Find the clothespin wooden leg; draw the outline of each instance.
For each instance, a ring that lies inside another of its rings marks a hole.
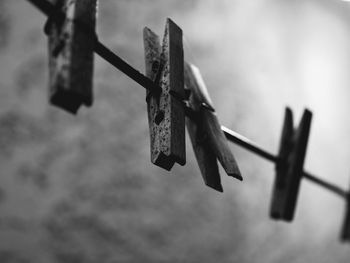
[[[287,178],[286,176],[288,168],[288,158],[291,150],[292,144],[291,137],[292,139],[294,131],[293,122],[293,117],[292,112],[290,108],[286,108],[285,113],[284,121],[280,143],[279,156],[278,162],[276,164],[276,177],[274,183],[272,200],[270,214],[272,218],[277,219],[282,218],[282,211],[284,211],[285,199],[286,195],[284,194],[287,184]]]
[[[201,172],[204,181],[206,185],[218,191],[223,192],[223,188],[221,182],[217,161],[216,156],[214,152],[208,142],[208,139],[203,126],[200,125],[203,123],[199,115],[196,120],[186,117],[186,125],[192,144],[193,149]]]
[[[350,194],[348,191],[346,198],[345,203],[346,201],[346,209],[345,214],[344,221],[341,234],[341,240],[344,242],[350,242]]]
[[[214,111],[215,111],[204,82],[198,69],[195,66],[185,63],[185,84],[186,88],[189,92],[189,103],[190,107],[196,114],[197,118],[187,118],[186,121],[187,129],[189,133],[194,151],[205,183],[209,186],[219,191],[223,191],[217,164],[217,159],[219,160],[228,175],[232,176],[240,180],[242,180],[236,161],[229,148],[227,141]]]
[[[148,28],[144,28],[144,41],[145,53],[146,75],[157,85],[161,87],[161,92],[147,91],[147,105],[151,145],[151,162],[167,170],[171,169],[175,162],[184,165],[186,161],[185,144],[185,114],[183,104],[171,94],[176,94],[177,97],[184,98],[183,60],[182,31],[172,20],[168,19],[167,20],[162,46],[160,46],[159,37]]]
[[[56,21],[58,17],[49,18],[47,25],[45,27],[45,32],[48,33],[49,49],[49,72],[50,76],[49,87],[49,99],[52,104],[61,108],[71,113],[76,113],[81,105],[91,106],[93,101],[92,86],[93,64],[93,52],[96,39],[91,34],[87,33],[88,29],[94,32],[96,21],[96,12],[97,0],[86,0],[82,1],[74,0],[56,0],[55,3],[58,12],[62,12],[66,15],[62,21]]]
[[[229,147],[228,142],[222,130],[218,120],[217,115],[213,112],[212,112],[207,109],[203,110],[204,117],[204,121],[205,125],[208,135],[209,142],[211,146],[212,151],[214,152],[222,166],[228,175],[233,177],[241,181],[244,180],[243,179],[239,170],[238,165]]]
[[[299,126],[297,130],[293,130],[293,118],[291,110],[288,107],[286,110],[284,123],[280,146],[279,157],[279,161],[276,165],[276,177],[273,192],[270,214],[273,219],[278,219],[288,221],[292,221],[294,216],[295,210],[301,179],[303,175],[303,169],[309,135],[310,131],[312,115],[311,111],[305,110]]]

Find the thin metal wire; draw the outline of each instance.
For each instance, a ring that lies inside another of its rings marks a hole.
[[[349,194],[348,192],[344,190],[339,187],[332,184],[324,181],[320,179],[305,171],[303,173],[303,177],[318,185],[323,187],[343,198],[347,199],[347,198]]]
[[[146,89],[156,93],[161,91],[161,88],[157,85],[151,80],[135,69],[131,66],[125,61],[114,53],[101,43],[102,42],[97,41],[95,47],[95,52],[98,54],[107,61],[139,84]]]
[[[135,69],[120,57],[114,53],[98,40],[97,36],[95,36],[96,40],[94,51],[108,62],[114,66],[132,79],[143,87],[154,92],[159,92],[161,88],[150,79]],[[270,153],[247,138],[231,130],[224,126],[220,126],[228,140],[272,162],[277,163],[279,158],[273,154]],[[339,187],[314,176],[309,173],[304,171],[303,174],[304,178],[334,193],[343,198],[348,198],[349,193]],[[46,15],[50,17],[54,16],[58,17],[64,15],[61,13],[57,13],[57,12],[52,4],[46,0],[26,0],[30,2]],[[191,116],[192,111],[181,98],[173,97],[180,100],[181,100],[185,109],[186,116]]]
[[[252,152],[266,159],[275,163],[279,160],[277,159],[279,158],[263,149],[247,138],[231,130],[224,126],[220,126],[225,135],[228,140],[235,143]]]
[[[278,161],[278,157],[268,152],[247,138],[229,129],[224,126],[221,126],[221,130],[222,129],[227,139],[256,154],[272,162],[277,163]],[[348,195],[348,192],[344,190],[339,187],[332,184],[321,179],[316,177],[308,172],[304,171],[303,173],[303,177],[308,180],[324,188],[325,188],[341,197],[346,199]]]

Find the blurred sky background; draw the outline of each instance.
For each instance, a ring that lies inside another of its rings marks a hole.
[[[25,0],[0,0],[0,262],[5,263],[34,263],[204,262],[290,263],[299,262],[350,262],[350,245],[339,243],[339,235],[343,222],[345,202],[334,195],[303,179],[294,222],[290,224],[270,220],[268,215],[275,166],[231,143],[244,177],[243,183],[227,177],[221,169],[224,193],[220,194],[204,186],[188,137],[187,142],[187,166],[175,166],[170,173],[152,165],[149,160],[149,140],[144,89],[97,56],[95,60],[94,86],[95,102],[91,109],[82,108],[76,117],[47,104],[48,65],[46,37],[43,32],[45,17]],[[166,0],[100,0],[97,31],[101,41],[139,70],[144,71],[142,31],[146,25],[162,36],[166,17],[172,18],[184,31],[185,59],[200,67],[222,124],[243,134],[273,153],[277,153],[285,105],[293,108],[297,123],[305,106],[311,109],[314,115],[305,167],[308,171],[347,189],[350,175],[350,103],[350,4],[339,0],[188,0],[184,1]]]

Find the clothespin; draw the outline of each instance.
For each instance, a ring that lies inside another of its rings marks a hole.
[[[229,148],[227,140],[222,130],[217,117],[210,97],[198,68],[193,65],[185,63],[185,84],[186,90],[189,94],[189,105],[192,110],[192,116],[186,118],[186,124],[191,140],[192,144],[202,176],[206,185],[216,190],[221,192],[223,191],[217,162],[217,158],[228,175],[236,178],[242,181],[242,177],[235,159]]]
[[[305,110],[297,130],[293,128],[293,118],[292,111],[288,108],[286,108],[279,153],[278,157],[279,157],[276,167],[276,177],[274,185],[273,192],[270,214],[270,216],[274,219],[289,221],[293,220],[300,184],[301,179],[303,175],[303,168],[311,124],[312,114],[309,110]]]
[[[91,106],[93,101],[92,81],[93,69],[93,52],[96,39],[95,31],[96,17],[97,0],[55,0],[54,3],[57,11],[53,16],[49,18],[45,26],[45,31],[48,35],[49,57],[49,99],[52,104],[61,108],[71,113],[76,114],[81,105]]]
[[[350,192],[348,192],[346,196],[346,211],[343,226],[341,234],[341,240],[344,242],[350,242]]]
[[[145,55],[146,75],[155,82],[155,86],[161,87],[160,91],[152,90],[148,90],[146,96],[148,115],[150,136],[151,156],[152,163],[167,170],[171,170],[175,162],[183,166],[186,162],[185,143],[185,114],[183,104],[181,100],[184,98],[184,60],[182,38],[182,30],[171,20],[167,18],[162,47],[160,44],[159,37],[148,28],[144,28],[143,36],[144,40]]]

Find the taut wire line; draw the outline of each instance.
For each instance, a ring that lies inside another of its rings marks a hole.
[[[98,39],[96,35],[94,35],[96,42],[94,49],[95,52],[112,65],[121,71],[132,79],[146,89],[158,92],[161,88],[150,79],[127,63],[127,62],[113,52],[102,43]],[[263,158],[272,162],[277,163],[279,158],[265,150],[247,138],[235,132],[224,126],[220,127],[229,141],[238,145],[258,155]],[[313,175],[305,171],[303,173],[304,178],[332,192],[345,199],[347,199],[349,195],[347,191],[340,188]],[[46,0],[27,0],[35,6],[46,15],[53,18],[62,18],[63,14],[56,11],[54,5]],[[191,114],[191,110],[184,101],[182,101],[186,111],[185,110],[187,116]],[[191,56],[193,56],[185,37],[184,36],[185,44],[190,52]],[[91,33],[90,29],[86,28],[82,28],[89,33]],[[177,99],[182,99],[180,98],[174,97]],[[85,26],[80,24],[80,26]]]

